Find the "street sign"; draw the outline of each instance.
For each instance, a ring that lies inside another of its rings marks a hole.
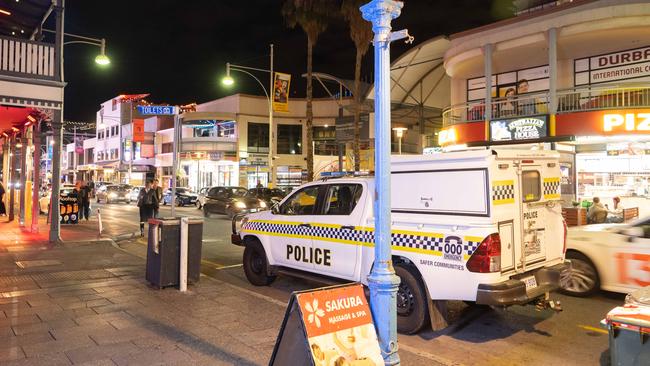
[[[172,106],[137,106],[138,112],[142,115],[176,115],[176,107]]]

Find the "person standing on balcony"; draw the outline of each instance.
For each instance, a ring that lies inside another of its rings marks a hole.
[[[515,99],[516,97],[516,93],[514,88],[508,88],[505,93],[504,98],[505,96],[505,101],[501,103],[500,110],[500,117],[514,115],[516,112],[516,103]]]
[[[528,115],[533,115],[537,114],[536,102],[533,97],[531,100],[523,102],[518,100],[518,108],[517,110],[519,115],[527,116]],[[529,92],[529,87],[528,80],[522,79],[517,82],[517,95],[521,96]]]

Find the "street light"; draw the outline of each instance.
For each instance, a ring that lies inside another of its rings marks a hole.
[[[402,140],[404,133],[407,129],[408,128],[400,127],[393,128],[393,130],[394,132],[395,130],[398,140],[398,152],[400,156],[402,153]]]
[[[64,33],[64,36],[74,38],[78,40],[64,42],[64,45],[75,44],[87,44],[95,46],[100,47],[100,54],[95,57],[95,63],[101,66],[108,66],[111,62],[106,54],[105,50],[106,46],[106,42],[104,38],[101,39],[89,37],[68,33]],[[47,29],[43,29],[44,32],[55,33],[55,31]]]
[[[275,188],[275,176],[273,173],[273,102],[272,98],[274,78],[274,51],[273,44],[270,44],[270,69],[262,69],[228,63],[226,63],[226,75],[222,80],[222,84],[226,86],[230,86],[234,85],[234,80],[230,75],[230,71],[237,71],[248,75],[257,81],[262,88],[268,101],[269,119],[269,139],[268,160],[269,182],[269,188]],[[268,90],[260,80],[253,74],[247,70],[262,72],[270,74],[269,84],[269,88]]]

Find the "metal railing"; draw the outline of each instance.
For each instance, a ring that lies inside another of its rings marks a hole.
[[[55,51],[55,45],[15,38],[0,36],[0,74],[39,79],[54,80],[56,64]]]
[[[634,108],[643,107],[650,107],[650,85],[613,85],[579,87],[557,91],[557,114],[597,110]],[[550,97],[548,92],[505,98],[495,98],[490,105],[492,112],[492,119],[526,116],[549,113]],[[443,126],[485,120],[485,112],[486,106],[484,101],[462,103],[450,106],[443,111]]]

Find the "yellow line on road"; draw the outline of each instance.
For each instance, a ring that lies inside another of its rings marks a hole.
[[[577,325],[578,327],[588,331],[591,331],[600,333],[605,334],[609,334],[609,332],[607,330],[600,328],[584,325]]]

